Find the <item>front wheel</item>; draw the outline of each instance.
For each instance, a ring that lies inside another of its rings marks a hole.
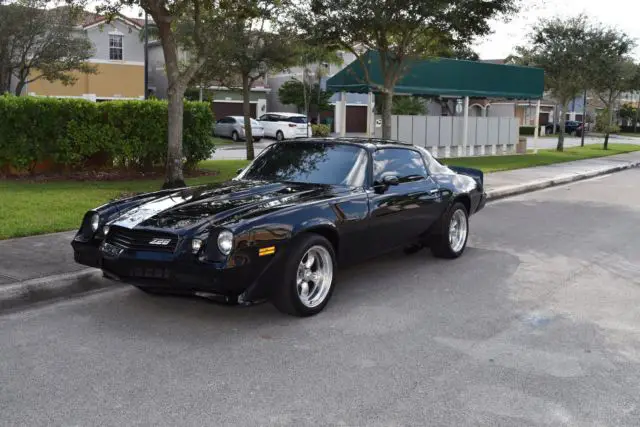
[[[276,134],[276,141],[280,142],[284,140],[284,135],[282,131],[277,131]]]
[[[233,131],[232,135],[232,139],[234,142],[238,142],[240,140],[239,135],[237,131]]]
[[[301,317],[312,316],[322,311],[327,304],[332,294],[335,280],[335,272],[337,267],[335,252],[333,246],[326,238],[317,234],[304,234],[292,243],[291,250],[284,266],[284,280],[274,291],[272,302],[279,311],[288,314]]]
[[[440,220],[440,222],[435,231],[431,248],[433,255],[437,257],[453,259],[459,257],[465,250],[468,238],[469,225],[466,207],[461,203],[457,202],[446,212]]]

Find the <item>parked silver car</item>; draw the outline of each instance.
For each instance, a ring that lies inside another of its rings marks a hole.
[[[214,132],[215,136],[231,138],[234,141],[239,141],[245,139],[245,134],[244,117],[240,116],[227,116],[218,120],[215,125]],[[264,135],[264,128],[258,121],[252,118],[251,120],[251,129],[254,141],[259,141]]]

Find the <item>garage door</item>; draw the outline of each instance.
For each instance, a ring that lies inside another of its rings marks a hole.
[[[239,102],[213,102],[213,110],[216,120],[225,116],[243,116],[243,104]],[[250,103],[251,117],[256,118],[256,103]]]
[[[347,106],[346,111],[346,133],[366,133],[367,129],[367,106]]]

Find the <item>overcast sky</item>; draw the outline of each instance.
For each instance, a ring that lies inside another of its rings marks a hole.
[[[481,59],[502,59],[514,52],[514,46],[524,43],[526,34],[534,24],[542,18],[551,18],[557,16],[565,18],[584,13],[591,19],[616,28],[625,32],[640,43],[640,0],[530,0],[527,8],[516,16],[508,23],[500,22],[493,22],[494,34],[479,41],[474,47]],[[635,50],[635,57],[640,58],[640,47]]]

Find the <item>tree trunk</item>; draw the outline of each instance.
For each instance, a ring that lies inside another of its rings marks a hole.
[[[184,102],[183,98],[185,89],[179,86],[174,85],[169,87],[168,94],[168,149],[166,165],[165,182],[162,188],[177,188],[186,186],[183,175],[183,163],[182,148],[183,126]]]
[[[245,130],[247,160],[253,160],[255,157],[251,124],[250,97],[250,84],[249,79],[247,75],[242,75],[242,81],[243,89],[242,87],[243,97],[243,110]]]
[[[392,129],[391,123],[392,117],[393,93],[390,91],[382,94],[383,101],[381,111],[382,109],[382,139],[391,139]]]
[[[162,188],[176,188],[185,186],[183,174],[182,147],[184,100],[184,94],[188,81],[182,82],[178,61],[178,49],[171,25],[170,17],[162,15],[162,11],[150,10],[152,17],[157,24],[164,55],[168,86],[168,147],[165,180]]]
[[[16,87],[14,92],[16,96],[21,96],[24,89],[26,85],[26,83],[22,79],[17,82]]]
[[[559,125],[560,123],[558,140],[557,147],[557,151],[562,152],[564,148],[564,144],[565,124],[564,116],[566,109],[566,103],[564,103],[561,107]]]
[[[609,136],[610,135],[609,132],[606,132],[605,135],[604,144],[603,148],[605,149],[603,150],[608,150],[608,146]]]

